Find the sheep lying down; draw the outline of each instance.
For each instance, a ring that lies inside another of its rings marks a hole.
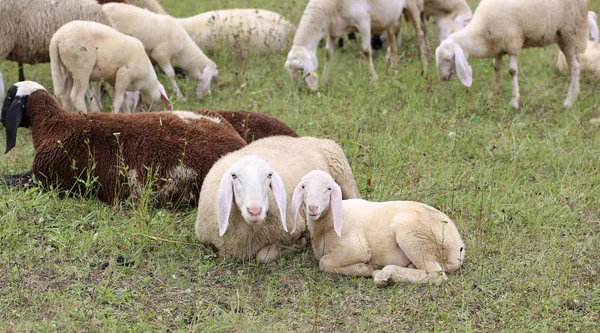
[[[244,147],[247,143],[230,123],[216,112],[208,111],[195,111],[152,112],[135,114],[116,114],[100,113],[80,114],[64,110],[53,96],[40,85],[29,80],[12,85],[3,104],[0,120],[6,129],[7,147],[5,154],[15,146],[18,126],[31,128],[35,153],[31,171],[43,186],[97,195],[101,201],[114,202],[141,196],[144,186],[150,186],[160,206],[184,204],[195,204],[204,178],[212,166],[220,157]],[[23,177],[9,177],[5,181],[9,183],[20,183]],[[87,186],[79,180],[92,184]]]
[[[311,234],[314,253],[323,270],[344,275],[373,277],[376,284],[380,286],[392,282],[429,282],[437,284],[447,279],[445,272],[452,272],[459,268],[464,258],[464,244],[453,221],[445,214],[427,205],[418,202],[406,201],[373,202],[357,199],[342,200],[339,185],[325,172],[315,170],[306,174],[295,188],[292,199],[292,217],[295,222],[300,207],[306,207],[307,226]]]

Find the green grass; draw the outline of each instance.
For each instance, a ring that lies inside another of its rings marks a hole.
[[[462,268],[440,286],[400,284],[378,290],[370,279],[339,276],[320,271],[310,249],[265,265],[220,258],[212,249],[197,242],[193,231],[196,210],[171,211],[125,205],[110,206],[93,199],[67,197],[56,191],[0,187],[0,331],[200,331],[204,332],[375,331],[507,331],[520,332],[593,331],[600,327],[600,213],[599,130],[587,122],[596,115],[597,85],[583,77],[581,98],[571,110],[562,107],[568,88],[568,78],[555,70],[556,47],[523,51],[520,62],[521,109],[509,108],[511,88],[506,65],[501,94],[492,94],[493,69],[490,60],[471,60],[475,84],[468,90],[457,81],[440,83],[431,57],[432,68],[423,77],[412,28],[406,28],[398,70],[389,69],[381,52],[374,58],[380,81],[370,82],[366,64],[357,45],[348,43],[334,55],[331,82],[316,93],[292,85],[284,68],[285,54],[252,57],[243,60],[234,54],[211,54],[221,73],[211,95],[200,101],[195,99],[195,81],[180,79],[180,86],[189,102],[175,104],[176,109],[244,109],[264,112],[282,119],[301,134],[335,139],[346,151],[363,198],[371,200],[417,200],[439,208],[454,219],[466,245],[466,259]],[[280,12],[296,24],[306,3],[268,0],[206,2],[165,0],[164,7],[176,17],[213,9],[256,6]],[[20,129],[16,149],[0,158],[0,173],[17,173],[29,169],[33,156],[30,130]],[[50,65],[25,66],[27,78],[51,88]],[[7,87],[17,80],[17,64],[5,61],[0,65]],[[598,10],[600,1],[593,0],[591,8]],[[168,89],[168,79],[161,73],[160,78]],[[318,50],[322,71],[323,48]]]

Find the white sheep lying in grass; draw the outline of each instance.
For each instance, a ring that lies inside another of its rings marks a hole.
[[[243,54],[250,53],[278,52],[288,47],[296,31],[296,27],[279,14],[274,12],[261,9],[229,9],[205,12],[191,17],[177,19],[197,45],[205,52],[215,52],[219,47],[241,50]]]
[[[377,285],[403,281],[439,283],[446,279],[445,272],[452,272],[459,268],[464,258],[464,245],[454,223],[448,216],[433,208],[422,203],[407,201],[395,201],[376,203],[358,199],[342,200],[340,189],[336,182],[326,173],[316,169],[305,175],[295,189],[292,200],[292,219],[296,220],[300,207],[305,205],[307,216],[307,225],[312,237],[312,246],[321,268],[326,271],[346,275],[372,277]]]
[[[503,54],[509,54],[509,72],[512,78],[513,88],[511,106],[519,108],[518,58],[522,48],[540,47],[556,43],[566,56],[570,71],[571,82],[565,106],[570,106],[574,104],[579,93],[579,80],[580,66],[575,56],[585,51],[588,28],[588,0],[483,0],[477,8],[471,21],[465,28],[450,35],[436,50],[436,62],[439,76],[442,81],[451,80],[455,72],[465,86],[470,87],[472,83],[472,70],[467,61],[468,57],[479,58],[494,58],[495,76],[494,90],[498,92],[500,88],[500,74]]]
[[[54,35],[50,44],[50,53],[54,91],[55,95],[61,100],[65,109],[87,112],[85,100],[85,95],[89,88],[89,82],[104,80],[114,88],[113,101],[113,113],[119,112],[123,103],[127,91],[140,91],[142,95],[142,100],[155,109],[158,103],[162,101],[166,107],[170,108],[170,102],[162,85],[158,80],[155,72],[141,42],[135,38],[123,34],[108,26],[99,23],[88,21],[72,21],[62,26]]]
[[[315,169],[323,170],[332,175],[340,184],[342,196],[346,198],[357,198],[359,194],[349,165],[341,148],[334,141],[308,137],[296,138],[285,136],[272,136],[255,141],[243,148],[227,155],[218,160],[209,171],[202,185],[195,228],[196,234],[200,242],[214,245],[218,248],[221,255],[242,259],[255,259],[260,262],[271,261],[307,243],[304,234],[307,226],[302,219],[294,232],[289,233],[286,221],[290,221],[286,211],[287,200],[291,200],[293,188],[305,173]],[[275,200],[268,198],[271,191]]]
[[[294,38],[293,45],[289,52],[285,66],[294,81],[298,78],[298,71],[311,90],[316,90],[318,82],[317,70],[318,62],[316,54],[319,41],[326,35],[328,35],[326,46],[326,60],[323,75],[323,83],[328,82],[330,64],[333,54],[335,42],[335,38],[344,36],[351,32],[356,31],[360,32],[362,51],[369,64],[369,71],[372,78],[377,80],[377,75],[372,61],[371,34],[378,34],[387,31],[391,50],[391,59],[393,68],[397,65],[397,51],[394,31],[405,5],[405,0],[310,0],[305,10]]]
[[[179,67],[186,71],[193,78],[199,80],[196,93],[198,98],[202,98],[206,92],[210,92],[211,81],[218,75],[217,65],[206,56],[194,42],[182,26],[172,17],[155,13],[135,6],[119,3],[109,3],[101,6],[103,10],[113,22],[116,29],[123,33],[139,39],[143,44],[150,58],[156,61],[169,78],[173,89],[179,100],[185,100],[175,80],[175,72],[173,66]]]
[[[580,64],[582,71],[587,73],[591,79],[596,81],[600,80],[600,44],[600,34],[597,22],[597,18],[594,12],[590,11],[588,14],[588,19],[590,30],[590,34],[594,41],[588,40],[587,43],[587,47],[584,53],[578,55],[577,58]],[[557,63],[557,67],[561,73],[565,73],[568,71],[568,67],[566,59],[563,53],[559,49]]]

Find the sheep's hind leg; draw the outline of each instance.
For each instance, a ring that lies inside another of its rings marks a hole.
[[[179,88],[175,79],[175,73],[174,69],[171,64],[169,59],[166,59],[154,57],[154,59],[158,64],[159,66],[168,77],[172,86],[173,90],[177,97],[178,101],[184,102],[187,100],[186,99],[182,94]]]
[[[322,79],[324,84],[328,83],[330,67],[331,65],[331,61],[334,53],[335,37],[328,35],[326,46],[326,51],[325,56],[326,60],[324,66],[323,77]]]
[[[365,19],[359,24],[358,28],[361,38],[361,45],[363,54],[366,58],[369,64],[369,70],[372,80],[379,80],[375,70],[372,58],[371,39],[371,28],[369,19]]]
[[[389,27],[386,31],[388,38],[388,42],[390,55],[391,67],[393,68],[397,68],[398,64],[398,51],[396,38],[393,27]]]
[[[519,101],[520,95],[519,95],[518,72],[518,55],[509,55],[509,74],[511,75],[513,88],[512,97],[510,104],[513,108],[518,109],[519,107]]]
[[[570,84],[568,93],[567,98],[564,103],[564,107],[569,107],[573,105],[576,101],[580,90],[579,81],[580,69],[580,65],[577,59],[575,54],[572,50],[568,50],[561,48],[565,56],[569,70],[570,74]]]
[[[390,283],[395,282],[429,283],[438,284],[448,279],[446,275],[443,271],[433,271],[429,273],[425,271],[392,265],[387,265],[381,270],[374,271],[372,275],[375,283],[378,286],[384,286]]]
[[[426,73],[428,70],[428,48],[426,44],[425,37],[421,23],[421,16],[423,9],[418,6],[416,2],[410,0],[407,4],[411,19],[413,22],[415,32],[418,42],[419,46],[420,56],[423,68],[423,73]]]
[[[497,55],[493,62],[495,73],[494,91],[497,95],[500,91],[501,83],[501,77],[502,59],[502,55]]]

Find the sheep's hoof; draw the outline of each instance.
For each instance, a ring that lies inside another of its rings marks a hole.
[[[440,284],[448,279],[446,273],[443,271],[434,271],[436,272],[432,272],[428,273],[428,281],[432,283],[437,285]]]
[[[589,120],[589,123],[594,126],[599,126],[600,124],[600,118],[593,118]]]
[[[178,95],[177,98],[178,101],[181,102],[185,102],[188,100],[182,95]]]
[[[518,98],[513,98],[510,103],[510,106],[514,108],[515,109],[519,109],[519,105]]]
[[[392,275],[389,270],[375,270],[372,275],[376,286],[378,287],[382,287],[387,285],[391,283],[392,281]]]

